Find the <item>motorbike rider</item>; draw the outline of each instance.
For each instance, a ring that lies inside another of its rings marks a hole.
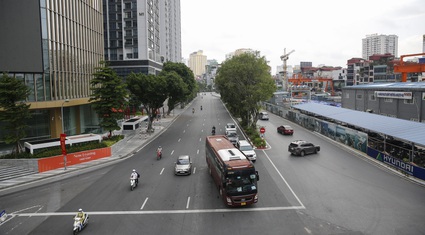
[[[195,111],[194,107],[193,109],[192,107],[192,113],[196,112]]]
[[[133,171],[130,176],[130,179],[134,179],[136,184],[137,186],[138,184],[138,179],[140,176],[138,172],[134,169],[133,170]]]
[[[157,155],[159,155],[162,159],[162,148],[160,145],[157,150]]]
[[[81,231],[83,224],[83,223],[85,219],[86,215],[86,213],[80,208],[77,213],[75,217],[75,218],[79,220],[80,224],[79,223],[80,229]]]
[[[201,112],[203,108],[201,104],[200,108]]]
[[[212,128],[212,135],[215,135],[216,129],[214,125]]]

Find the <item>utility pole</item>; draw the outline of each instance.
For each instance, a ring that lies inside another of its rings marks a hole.
[[[287,68],[287,60],[289,59],[289,55],[293,53],[294,52],[296,51],[294,50],[290,51],[289,53],[286,53],[286,48],[284,48],[284,54],[280,57],[283,62],[283,71],[284,79],[283,77],[285,84],[285,88],[288,92],[289,88],[288,90],[288,85]]]

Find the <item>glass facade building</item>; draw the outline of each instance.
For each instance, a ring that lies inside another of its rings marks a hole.
[[[2,6],[0,10],[0,32],[9,32],[0,38],[0,50],[3,54],[0,58],[0,72],[4,72],[21,80],[32,90],[26,101],[30,105],[33,117],[28,123],[31,127],[27,133],[29,139],[57,138],[63,131],[68,135],[85,133],[98,128],[98,119],[89,102],[90,94],[90,82],[95,68],[104,57],[102,0],[93,0],[89,1],[81,0],[2,0]],[[61,130],[63,121],[65,130]]]

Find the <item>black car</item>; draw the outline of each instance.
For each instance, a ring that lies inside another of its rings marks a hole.
[[[288,150],[291,154],[296,155],[304,156],[306,154],[316,153],[320,151],[320,147],[319,145],[315,145],[309,142],[301,140],[297,140],[290,143],[289,147],[288,145]]]

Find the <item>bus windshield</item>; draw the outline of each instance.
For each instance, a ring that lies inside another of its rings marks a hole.
[[[256,193],[257,189],[256,184],[257,186],[257,180],[256,176],[255,171],[230,171],[232,172],[228,172],[226,179],[226,190],[229,195],[234,196],[239,195],[243,195],[249,193]]]

